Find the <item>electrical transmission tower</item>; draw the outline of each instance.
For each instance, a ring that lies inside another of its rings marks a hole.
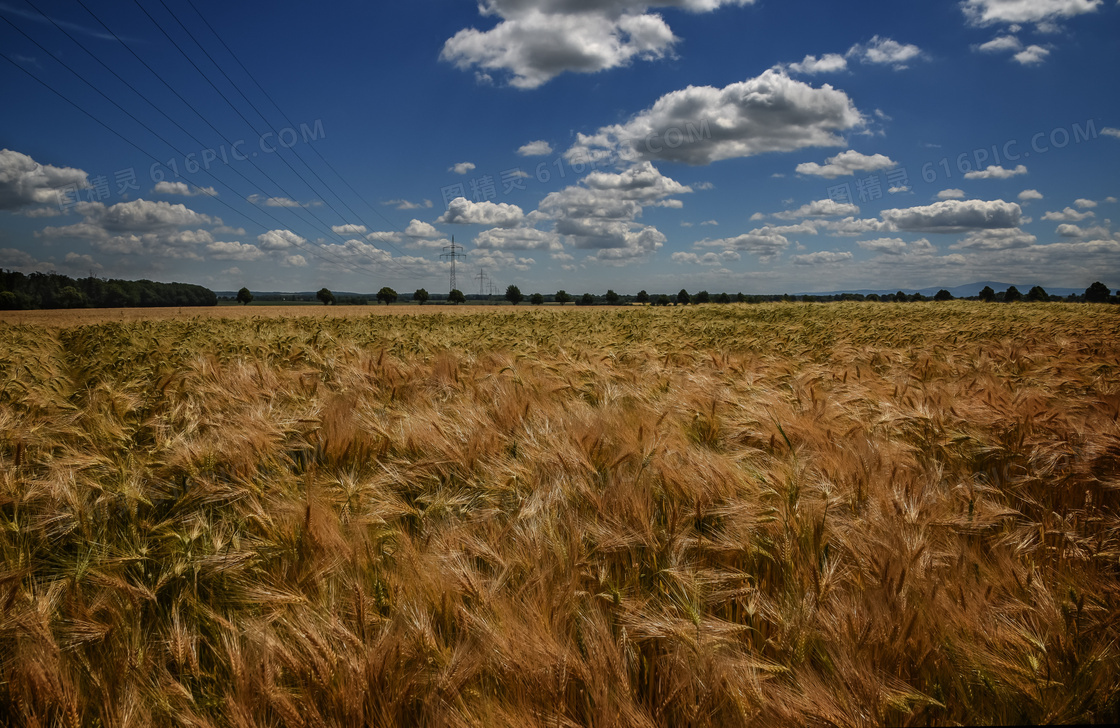
[[[480,284],[479,293],[480,296],[484,295],[484,288],[485,284],[488,279],[484,272],[484,268],[480,268],[480,272],[478,276],[475,276],[475,279],[479,280]]]
[[[440,257],[449,259],[451,264],[450,271],[450,290],[456,290],[456,259],[464,257],[459,251],[463,250],[463,246],[459,246],[455,244],[453,235],[451,244],[447,246],[443,246],[443,252]]]

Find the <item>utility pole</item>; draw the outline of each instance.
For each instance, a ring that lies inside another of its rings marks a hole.
[[[484,285],[487,279],[484,272],[484,268],[480,268],[480,274],[474,278],[480,281],[480,285],[479,294],[480,296],[484,295]]]
[[[450,290],[456,290],[456,259],[464,257],[460,252],[464,248],[455,244],[453,235],[451,244],[447,246],[443,246],[443,253],[439,257],[449,259],[451,263],[450,272]]]

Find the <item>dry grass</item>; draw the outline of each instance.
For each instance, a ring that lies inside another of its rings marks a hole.
[[[508,311],[476,316],[385,316],[131,322],[57,329],[0,325],[0,712],[10,725],[367,726],[759,726],[1106,722],[1120,719],[1120,322],[1113,307],[951,303],[724,306],[665,310]]]

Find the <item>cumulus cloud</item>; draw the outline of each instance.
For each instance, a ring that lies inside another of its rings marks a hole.
[[[812,223],[815,228],[822,229],[833,235],[848,236],[858,236],[866,233],[883,232],[890,232],[894,230],[893,226],[889,223],[875,218],[862,219],[849,216],[839,220],[816,220]]]
[[[1018,198],[1021,201],[1039,200],[1043,199],[1043,195],[1038,191],[1034,189],[1026,189],[1019,193]]]
[[[64,238],[87,240],[99,251],[112,253],[198,259],[198,246],[214,242],[211,233],[205,229],[185,230],[180,228],[221,225],[221,220],[194,211],[183,205],[139,199],[107,206],[101,203],[80,202],[73,208],[84,216],[81,223],[60,227],[45,227],[38,235],[49,239]]]
[[[1041,218],[1046,221],[1069,222],[1078,222],[1096,216],[1092,211],[1079,212],[1070,207],[1066,207],[1064,210],[1059,212],[1053,211],[1046,212]]]
[[[940,191],[935,197],[939,200],[961,199],[966,196],[963,190],[955,188],[951,188]]]
[[[394,199],[383,201],[381,204],[394,207],[399,210],[429,209],[433,207],[433,202],[429,199],[424,199],[420,202],[412,202],[406,199]]]
[[[803,205],[797,209],[775,213],[773,217],[783,220],[791,220],[802,218],[834,217],[854,215],[860,213],[860,208],[856,205],[848,203],[843,203],[830,199],[823,199]]]
[[[483,267],[490,271],[507,269],[522,272],[529,270],[537,262],[534,258],[519,256],[511,252],[495,249],[476,249],[470,250],[467,254],[471,264]]]
[[[1082,209],[1091,208],[1097,207],[1098,203],[1093,200],[1083,198],[1079,198],[1074,201],[1075,206]]]
[[[152,194],[162,194],[184,196],[188,197],[199,196],[218,196],[217,191],[212,187],[204,187],[192,186],[182,182],[160,181],[152,189]]]
[[[809,254],[795,255],[790,259],[793,264],[807,266],[827,264],[835,264],[853,259],[853,253],[846,251],[841,252],[827,251],[819,251]]]
[[[1101,129],[1101,135],[1109,136],[1120,139],[1120,129],[1115,128],[1111,127],[1105,127]]]
[[[932,254],[935,250],[934,246],[927,239],[923,238],[909,243],[899,238],[880,238],[871,240],[856,242],[859,248],[886,255],[902,255],[907,253],[916,254]]]
[[[293,248],[301,248],[306,246],[308,241],[304,238],[289,230],[278,229],[269,231],[258,236],[258,246],[261,250],[272,253],[279,252],[286,252]]]
[[[1022,44],[1016,36],[1010,35],[998,36],[986,42],[975,47],[978,51],[987,53],[1016,52],[1022,49]]]
[[[1048,48],[1033,44],[1013,55],[1014,60],[1023,65],[1036,65],[1041,63],[1049,56],[1051,51]]]
[[[960,233],[975,230],[1019,227],[1021,219],[1021,209],[1019,205],[1001,200],[988,201],[978,200],[944,200],[927,206],[882,210],[881,218],[898,230],[935,233]]]
[[[756,256],[763,262],[768,262],[776,258],[790,245],[790,241],[782,234],[767,226],[753,230],[747,233],[732,237],[716,239],[704,239],[694,243],[694,247],[704,248],[708,247],[721,248],[727,251],[740,251],[749,253]]]
[[[922,52],[916,45],[900,43],[890,38],[882,38],[876,34],[866,45],[855,45],[848,51],[847,56],[866,64],[890,65],[897,70],[906,69],[907,63],[922,57]]]
[[[1028,247],[1036,242],[1037,237],[1018,228],[1007,228],[1003,229],[977,230],[968,234],[964,238],[949,247],[955,249],[990,250],[1003,250]]]
[[[495,203],[488,201],[474,202],[462,197],[457,197],[451,201],[446,212],[436,220],[440,223],[451,224],[477,224],[505,228],[513,227],[524,221],[524,214],[521,208],[515,205],[506,203]]]
[[[819,73],[846,71],[848,65],[847,58],[842,54],[830,53],[819,57],[807,54],[801,62],[790,63],[785,67],[789,72],[807,75],[813,75]]]
[[[528,157],[533,156],[543,156],[553,153],[553,148],[547,141],[541,140],[537,140],[525,144],[518,148],[517,155]]]
[[[336,234],[345,236],[362,235],[366,233],[367,229],[365,225],[357,224],[345,224],[341,225],[332,226],[332,231]]]
[[[627,122],[603,127],[591,135],[578,134],[576,143],[564,154],[571,161],[618,159],[624,161],[663,160],[696,165],[778,151],[793,151],[809,147],[846,146],[842,132],[862,127],[866,121],[846,93],[826,84],[818,88],[790,78],[779,70],[771,69],[755,78],[718,88],[707,86],[692,86],[666,94]]]
[[[593,73],[626,65],[635,60],[655,60],[671,54],[678,40],[661,15],[645,12],[654,7],[676,7],[695,12],[708,12],[725,5],[745,5],[755,0],[610,0],[592,3],[581,0],[483,0],[479,6],[481,14],[499,18],[498,24],[489,30],[463,29],[445,42],[440,58],[464,70],[475,69],[478,80],[493,81],[493,72],[508,76],[510,85],[523,89],[536,88],[565,72]]]
[[[80,169],[39,164],[29,156],[9,149],[0,149],[0,210],[16,210],[33,205],[60,204],[59,193],[67,189],[89,188],[87,173]]]
[[[441,237],[442,234],[432,225],[414,218],[405,229],[404,235],[410,238],[426,238],[428,239]]]
[[[798,165],[795,171],[799,174],[818,176],[833,179],[842,176],[853,175],[858,172],[878,171],[892,168],[898,165],[888,157],[882,154],[866,155],[854,150],[848,150],[826,160],[826,164],[822,165],[812,162],[803,163]]]
[[[286,197],[271,197],[253,193],[246,198],[251,204],[262,204],[267,207],[292,208],[296,208],[317,207],[323,204],[319,201],[313,201],[306,203],[301,203]]]
[[[1001,166],[991,165],[983,170],[976,170],[968,172],[963,177],[968,180],[982,179],[1006,179],[1020,175],[1024,175],[1028,173],[1027,167],[1021,164],[1012,169],[1006,169]]]
[[[1087,13],[1095,12],[1103,0],[965,0],[961,4],[962,10],[970,23],[981,26],[999,23],[1011,24],[1028,23],[1046,23]]]
[[[741,255],[736,250],[725,250],[719,253],[709,252],[702,254],[680,251],[672,253],[671,257],[672,261],[679,264],[689,264],[705,266],[715,266],[737,261],[741,259]]]
[[[477,168],[476,165],[470,162],[461,162],[455,164],[448,168],[448,171],[458,174],[464,175]]]
[[[510,229],[506,228],[496,228],[484,231],[477,236],[474,241],[476,247],[484,249],[501,250],[544,250],[552,252],[559,252],[563,250],[563,245],[558,233],[551,231],[545,231],[534,228],[523,227]]]
[[[216,241],[207,245],[205,249],[211,258],[218,260],[226,260],[247,262],[259,260],[266,257],[266,252],[254,245],[237,242],[220,242]]]
[[[1057,234],[1063,237],[1074,238],[1107,238],[1111,236],[1111,231],[1107,228],[1099,225],[1087,228],[1083,228],[1075,224],[1069,223],[1065,223],[1057,226],[1056,230]]]

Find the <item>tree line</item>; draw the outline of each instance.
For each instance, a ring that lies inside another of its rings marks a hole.
[[[101,279],[92,276],[76,279],[57,273],[33,273],[26,275],[20,272],[0,269],[0,310],[65,309],[85,308],[213,306],[217,304],[217,295],[212,291],[199,285],[180,283],[163,283],[146,280]]]

